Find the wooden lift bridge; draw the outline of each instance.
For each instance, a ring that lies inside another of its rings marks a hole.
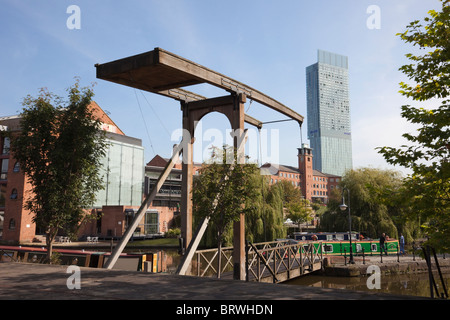
[[[244,121],[260,129],[263,123],[244,113],[244,106],[247,98],[266,106],[296,121],[301,126],[304,120],[302,116],[276,100],[251,87],[229,77],[160,48],[156,48],[151,51],[102,64],[96,64],[97,78],[172,98],[180,102],[183,116],[183,138],[180,144],[174,147],[173,155],[154,187],[143,202],[135,217],[104,267],[111,269],[128,242],[151,202],[161,187],[174,165],[182,153],[182,186],[181,205],[182,235],[184,246],[187,250],[180,268],[179,273],[184,274],[197,247],[199,240],[208,222],[208,218],[203,222],[193,240],[192,227],[192,204],[191,195],[193,179],[193,152],[194,134],[196,123],[205,115],[214,111],[224,114],[229,120],[234,134],[234,147],[239,150],[238,159],[243,159],[246,134],[244,127]],[[245,227],[243,214],[240,221],[234,223],[233,258],[235,279],[245,280]],[[227,91],[228,95],[212,98],[208,98],[184,89],[186,87],[204,83],[209,84]]]

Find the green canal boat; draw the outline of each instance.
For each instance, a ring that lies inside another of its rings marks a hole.
[[[350,251],[349,233],[339,232],[325,232],[315,233],[295,232],[293,235],[294,240],[307,243],[313,241],[318,241],[322,242],[322,248],[319,248],[319,252],[328,255],[348,255]],[[365,239],[357,232],[352,232],[351,234],[353,255],[373,255],[380,254],[380,239]],[[399,244],[398,240],[389,238],[385,242],[387,254],[397,254],[399,250]],[[320,245],[315,243],[316,248]]]

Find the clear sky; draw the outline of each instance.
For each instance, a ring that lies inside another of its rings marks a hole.
[[[409,22],[418,19],[422,20],[430,9],[440,10],[441,4],[438,0],[344,0],[290,1],[246,0],[242,1],[194,0],[67,1],[27,0],[0,0],[0,116],[14,115],[21,111],[23,98],[29,94],[36,96],[40,87],[44,87],[61,96],[66,96],[66,89],[73,84],[75,75],[80,77],[83,87],[96,82],[94,99],[127,135],[142,139],[146,152],[146,163],[156,154],[169,157],[172,144],[179,142],[174,135],[181,126],[180,104],[172,99],[97,79],[94,65],[149,51],[159,47],[231,77],[265,93],[306,117],[306,99],[305,68],[317,61],[317,50],[321,49],[349,56],[349,84],[353,147],[353,168],[363,167],[390,168],[374,148],[381,146],[398,146],[404,143],[400,135],[414,129],[399,116],[401,104],[413,104],[398,93],[400,81],[406,80],[398,68],[407,62],[404,54],[417,50],[410,45],[403,43],[396,33],[404,31]],[[280,164],[297,165],[297,148],[301,146],[299,126],[294,122],[282,122],[265,126],[269,137],[278,137],[273,144],[263,142],[261,151],[250,155],[264,162],[277,150]],[[196,149],[196,161],[207,150],[211,134],[229,127],[223,115],[211,114],[205,117],[197,137],[202,147]],[[247,113],[263,122],[287,118],[255,102],[246,104]],[[205,85],[186,88],[209,97],[225,95],[224,91]],[[75,4],[80,10],[79,16],[73,16],[74,12],[66,9]],[[303,142],[307,144],[306,121],[302,131]],[[67,23],[71,25],[78,20],[80,29],[69,29]],[[372,9],[374,5],[379,9],[379,15]]]

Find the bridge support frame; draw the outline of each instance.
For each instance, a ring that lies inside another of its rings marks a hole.
[[[192,240],[192,215],[193,211],[192,202],[193,170],[193,144],[195,140],[195,128],[198,122],[207,114],[215,111],[224,114],[230,122],[233,135],[233,142],[235,150],[239,150],[237,159],[239,163],[244,164],[244,148],[241,148],[241,143],[245,143],[244,118],[245,120],[244,108],[246,100],[245,94],[241,93],[233,93],[227,96],[188,102],[181,102],[181,108],[183,112],[183,131],[187,138],[182,140],[188,141],[183,147],[182,180],[181,211],[181,234],[186,250]],[[239,221],[233,223],[233,245],[235,249],[233,253],[234,279],[245,280],[245,216],[242,214]],[[189,256],[189,251],[185,253]],[[190,250],[195,249],[191,247]]]

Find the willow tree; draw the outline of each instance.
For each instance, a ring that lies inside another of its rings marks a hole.
[[[24,108],[21,114],[21,130],[16,134],[11,135],[11,150],[16,160],[20,162],[21,166],[31,186],[31,191],[24,202],[24,208],[29,210],[36,225],[44,229],[46,234],[47,260],[51,261],[53,243],[58,232],[62,231],[70,235],[75,233],[78,227],[87,214],[85,209],[93,205],[97,191],[103,188],[102,180],[99,172],[101,165],[101,160],[104,155],[107,146],[104,138],[104,134],[100,129],[100,121],[94,117],[90,105],[93,94],[92,88],[80,88],[78,80],[74,85],[68,89],[68,100],[66,101],[42,88],[38,97],[27,96],[23,103]]]
[[[269,186],[268,177],[259,173],[259,170],[253,177],[253,183],[256,195],[247,201],[246,206],[248,210],[246,218],[246,240],[254,243],[259,242],[272,241],[277,238],[286,238],[286,229],[284,225],[285,218],[284,215],[284,196],[283,189],[277,184]]]
[[[422,55],[409,53],[405,56],[412,62],[399,68],[409,79],[411,83],[400,82],[401,94],[418,102],[422,102],[426,107],[403,105],[401,114],[406,120],[418,126],[416,134],[406,133],[402,135],[410,145],[399,148],[383,147],[379,151],[389,163],[409,168],[413,172],[406,180],[405,187],[412,196],[411,203],[414,209],[414,214],[419,216],[423,224],[422,226],[429,237],[429,242],[439,249],[446,251],[450,250],[450,173],[450,103],[448,99],[450,92],[450,0],[442,0],[442,11],[429,10],[429,16],[424,18],[424,23],[418,20],[411,22],[407,27],[406,31],[398,34],[403,41],[419,48],[423,53]]]

